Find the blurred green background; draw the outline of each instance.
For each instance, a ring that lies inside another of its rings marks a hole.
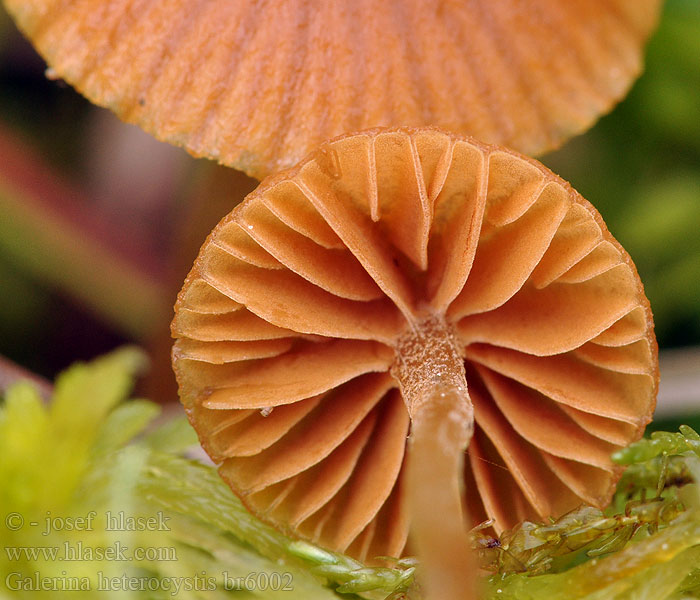
[[[685,346],[700,343],[700,3],[695,0],[670,0],[667,4],[658,30],[648,44],[645,71],[624,101],[585,135],[572,140],[561,150],[544,157],[543,162],[569,182],[601,212],[614,236],[620,241],[635,261],[654,312],[657,335],[661,347]]]
[[[136,341],[149,349],[155,366],[145,392],[161,401],[175,398],[173,379],[168,367],[168,327],[173,299],[207,231],[256,183],[245,176],[187,156],[183,151],[158,143],[132,126],[124,125],[106,111],[94,107],[63,83],[46,78],[44,64],[0,10],[0,354],[43,376],[51,377],[77,359],[88,359],[127,341]],[[626,99],[587,133],[541,159],[599,209],[611,230],[635,260],[653,309],[659,345],[664,350],[662,368],[662,417],[698,424],[700,412],[700,114],[700,3],[696,0],[668,0],[658,29],[648,46],[645,71]]]

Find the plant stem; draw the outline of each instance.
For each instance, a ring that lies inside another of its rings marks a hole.
[[[396,347],[397,357],[392,373],[400,383],[402,394],[412,421],[407,468],[407,498],[411,527],[411,541],[420,560],[420,579],[428,600],[470,600],[476,597],[476,564],[470,548],[468,533],[468,517],[463,499],[463,472],[465,451],[473,434],[474,423],[473,408],[468,394],[463,359],[456,336],[441,317],[431,317],[413,326]]]
[[[29,371],[0,355],[0,398],[10,386],[20,381],[26,380],[34,385],[43,400],[48,401],[52,394],[53,389],[51,384],[44,378]]]

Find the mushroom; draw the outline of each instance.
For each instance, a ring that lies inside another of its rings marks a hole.
[[[592,0],[568,2],[557,0],[483,0],[432,2],[401,0],[339,2],[299,0],[267,0],[252,3],[217,0],[155,0],[145,3],[134,0],[4,0],[9,11],[50,65],[54,77],[62,77],[95,103],[110,108],[124,120],[135,123],[162,140],[183,146],[194,155],[209,157],[259,178],[294,164],[325,139],[364,128],[391,125],[437,125],[536,156],[586,129],[621,98],[641,70],[643,46],[658,18],[661,0]]]
[[[203,445],[232,489],[257,516],[287,532],[372,563],[377,557],[419,554],[429,598],[468,598],[473,576],[467,531],[473,524],[492,518],[498,532],[524,519],[559,515],[584,502],[603,507],[609,501],[619,473],[609,454],[639,437],[653,412],[658,379],[657,354],[650,309],[634,266],[593,207],[561,179],[534,160],[505,149],[431,128],[374,129],[328,141],[294,168],[266,180],[218,224],[207,239],[179,295],[175,308],[173,360],[182,401]]]

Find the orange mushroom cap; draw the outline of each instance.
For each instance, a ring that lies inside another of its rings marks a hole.
[[[97,104],[108,107],[125,120],[137,124],[160,139],[180,145],[196,156],[207,156],[259,178],[292,165],[325,139],[367,127],[402,125],[435,125],[534,155],[550,150],[588,127],[622,97],[641,70],[643,46],[658,18],[661,0],[489,0],[426,2],[415,0],[369,1],[268,0],[254,3],[217,0],[70,0],[4,0],[7,8],[56,73]]]
[[[449,380],[450,353],[456,355],[473,407],[475,430],[464,463],[467,504],[474,524],[491,517],[500,531],[528,518],[562,514],[583,502],[603,507],[608,502],[619,474],[609,454],[639,437],[653,412],[658,381],[657,352],[650,310],[634,265],[590,204],[562,180],[536,161],[506,149],[431,129],[370,130],[329,141],[294,168],[266,180],[218,224],[204,244],[178,298],[173,326],[173,359],[183,403],[205,449],[220,466],[220,474],[256,515],[286,531],[364,560],[405,554],[410,522],[405,507],[405,457],[412,416],[422,410],[414,389]]]

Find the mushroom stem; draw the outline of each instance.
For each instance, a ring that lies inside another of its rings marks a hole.
[[[468,534],[468,517],[463,499],[463,472],[465,451],[473,435],[474,423],[473,407],[468,394],[463,360],[455,334],[441,317],[432,317],[417,324],[399,342],[396,349],[397,357],[392,373],[399,382],[412,422],[407,469],[407,494],[411,524],[411,539],[421,563],[421,582],[429,600],[470,600],[476,597],[476,568]]]

